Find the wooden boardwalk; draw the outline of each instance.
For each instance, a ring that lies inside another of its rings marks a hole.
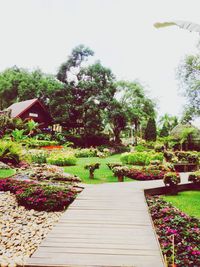
[[[153,184],[148,182],[130,182],[128,183],[117,183],[97,185],[88,185],[74,202],[63,215],[58,222],[26,264],[27,267],[36,266],[56,267],[61,266],[111,266],[160,267],[164,266],[163,260],[159,245],[152,224],[145,199],[143,189],[153,187]],[[154,183],[159,186],[159,180]]]

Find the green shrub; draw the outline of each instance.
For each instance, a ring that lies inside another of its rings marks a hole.
[[[55,154],[51,154],[47,159],[47,163],[54,165],[61,166],[71,166],[76,165],[77,158],[73,155],[75,154],[69,153],[59,153]]]
[[[192,182],[196,184],[196,183],[200,184],[200,171],[196,171],[196,172],[191,173],[188,178],[188,181]]]
[[[164,159],[165,158],[167,162],[171,161],[174,156],[174,153],[170,151],[165,151],[163,155],[164,155]]]
[[[49,153],[45,151],[39,150],[35,150],[37,151],[31,151],[31,156],[30,154],[31,160],[31,162],[36,163],[40,163],[38,164],[45,163],[47,162],[47,158],[49,155]]]
[[[93,157],[96,157],[97,155],[98,150],[93,148],[87,148],[83,149],[80,149],[76,150],[75,155],[77,158]]]
[[[135,146],[134,149],[136,152],[143,152],[151,150],[144,145],[138,144],[140,145]]]
[[[174,172],[169,172],[165,174],[163,180],[163,181],[166,187],[167,186],[174,186],[179,184],[180,182],[180,175],[178,173]]]
[[[162,153],[158,153],[142,152],[134,152],[132,153],[126,153],[122,154],[120,159],[124,165],[125,164],[138,165],[140,166],[149,165],[152,160],[159,160],[161,163],[163,160],[163,155]]]
[[[9,162],[14,164],[18,164],[22,158],[22,146],[17,143],[10,141],[0,141],[0,161],[5,162],[3,163],[7,163]]]
[[[164,150],[164,145],[160,143],[156,143],[158,144],[155,144],[154,148],[156,152],[163,152]]]
[[[157,160],[161,162],[162,162],[164,158],[163,153],[152,153],[150,156],[150,160],[152,161]]]

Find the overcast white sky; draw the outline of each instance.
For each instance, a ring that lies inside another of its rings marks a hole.
[[[59,66],[67,57],[75,46],[83,43],[95,51],[95,59],[99,59],[106,67],[110,67],[118,79],[139,80],[146,84],[150,97],[158,99],[159,109],[159,114],[167,113],[180,116],[184,100],[178,91],[178,83],[176,79],[176,69],[181,59],[187,54],[196,53],[196,45],[199,39],[199,34],[181,30],[177,26],[160,29],[154,29],[153,24],[158,21],[183,20],[191,21],[200,24],[200,0],[195,0],[89,0],[0,0],[0,71],[14,65],[31,69],[38,67],[44,72],[55,74]]]

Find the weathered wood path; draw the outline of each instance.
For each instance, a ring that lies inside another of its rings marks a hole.
[[[47,236],[33,255],[28,261],[26,267],[37,266],[45,267],[72,266],[111,266],[160,267],[164,266],[162,255],[160,249],[150,217],[144,195],[144,188],[149,188],[163,185],[161,181],[153,182],[135,182],[110,184],[92,185],[87,186],[79,196],[63,215],[53,229]]]

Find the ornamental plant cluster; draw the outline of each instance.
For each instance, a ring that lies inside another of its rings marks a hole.
[[[15,195],[19,205],[21,205],[29,209],[34,209],[40,211],[60,211],[66,209],[69,204],[75,199],[76,193],[73,189],[64,187],[51,186],[46,184],[40,184],[35,182],[29,181],[20,181],[10,178],[0,180],[0,191],[9,191]]]
[[[173,264],[173,257],[175,263],[177,267],[194,267],[200,266],[200,221],[193,217],[187,215],[175,208],[169,203],[156,196],[148,196],[147,200],[152,218],[154,223],[155,228],[161,247],[163,253],[167,258],[168,264]],[[173,238],[174,240],[174,250],[175,252],[173,256]]]

